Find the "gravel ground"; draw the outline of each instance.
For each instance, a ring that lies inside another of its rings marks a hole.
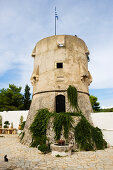
[[[113,148],[108,148],[104,150],[99,150],[95,152],[90,151],[86,152],[77,152],[73,153],[70,157],[55,157],[51,155],[51,153],[44,155],[46,154],[40,154],[36,148],[30,148],[27,146],[23,145],[20,143],[17,135],[4,135],[4,137],[0,137],[0,170],[113,170]],[[8,162],[4,162],[4,155],[5,155],[7,154],[9,160]]]

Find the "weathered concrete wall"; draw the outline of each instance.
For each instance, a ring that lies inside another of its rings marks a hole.
[[[65,104],[67,112],[72,110],[69,103],[67,98],[67,94],[66,90],[68,89],[69,85],[72,85],[76,87],[78,92],[78,103],[84,115],[87,119],[91,121],[90,116],[91,111],[92,113],[92,108],[90,102],[88,93],[89,93],[88,87],[90,84],[92,80],[92,78],[89,71],[88,70],[88,61],[87,56],[89,53],[88,49],[83,40],[80,39],[74,36],[66,35],[58,35],[56,36],[48,37],[44,39],[43,39],[37,43],[32,53],[32,55],[34,58],[34,69],[31,78],[31,82],[33,86],[33,97],[30,109],[25,127],[25,136],[23,140],[23,143],[27,143],[29,138],[31,138],[29,130],[30,125],[32,122],[37,111],[38,110],[42,108],[48,108],[50,112],[51,111],[56,111],[56,106],[55,97],[60,94],[64,95],[66,100]],[[63,68],[57,68],[57,63],[63,63]]]
[[[91,82],[92,81],[91,76],[88,70],[88,63],[86,54],[90,53],[89,52],[88,49],[83,40],[80,39],[74,36],[62,35],[56,35],[58,36],[54,36],[43,39],[37,43],[37,44],[32,54],[34,58],[34,68],[33,73],[31,77],[31,81],[33,85],[34,89],[34,94],[38,92],[54,90],[56,89],[59,90],[63,90],[67,89],[69,85],[73,85],[80,91],[87,92],[88,94],[88,86]],[[63,62],[63,68],[57,69],[55,64],[59,62]],[[65,45],[62,47],[58,47],[59,44]]]

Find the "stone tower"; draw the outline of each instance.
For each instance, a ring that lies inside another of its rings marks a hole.
[[[54,112],[52,111],[61,112],[69,112],[73,110],[71,108],[67,98],[67,88],[71,85],[75,86],[78,92],[78,103],[81,110],[85,117],[90,121],[90,114],[92,111],[92,109],[89,98],[89,92],[88,87],[92,81],[91,73],[88,70],[88,58],[89,52],[87,47],[84,41],[79,38],[75,36],[67,35],[56,35],[54,36],[48,37],[41,40],[37,43],[32,53],[32,57],[34,58],[34,69],[31,78],[31,82],[33,86],[33,97],[30,109],[28,115],[25,127],[25,135],[23,139],[23,143],[29,144],[31,141],[31,135],[29,129],[32,122],[37,111],[42,108],[48,108],[49,111]]]

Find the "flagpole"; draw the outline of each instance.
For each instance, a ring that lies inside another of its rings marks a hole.
[[[56,34],[56,6],[55,8],[55,36]]]

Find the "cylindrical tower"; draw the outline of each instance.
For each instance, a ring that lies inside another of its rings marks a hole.
[[[78,102],[79,106],[82,111],[82,112],[87,119],[90,120],[90,114],[92,111],[92,109],[89,98],[89,92],[88,87],[90,84],[92,80],[92,78],[89,71],[88,70],[88,58],[89,52],[87,47],[84,41],[79,38],[75,36],[67,35],[56,35],[54,36],[48,37],[41,40],[37,43],[32,53],[32,57],[34,58],[34,69],[31,78],[31,82],[33,86],[33,97],[31,105],[27,119],[25,127],[26,134],[23,141],[29,143],[31,140],[29,136],[30,135],[29,131],[29,127],[32,122],[37,111],[38,110],[42,108],[48,108],[49,111],[63,112],[67,112],[72,111],[72,108],[71,108],[67,98],[67,88],[71,85],[75,86],[78,92]]]

